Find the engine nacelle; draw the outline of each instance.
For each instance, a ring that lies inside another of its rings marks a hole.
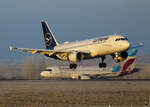
[[[83,80],[90,80],[91,79],[89,75],[87,74],[83,74],[79,75],[75,74],[76,75],[72,75],[72,79]]]
[[[113,54],[113,59],[117,62],[123,61],[128,57],[128,53],[126,51],[124,52]]]
[[[79,79],[84,80],[90,80],[91,79],[90,76],[89,76],[86,74],[82,74]]]
[[[79,52],[73,52],[74,53],[70,53],[68,56],[69,61],[73,62],[77,62],[81,61],[82,58],[83,60],[83,54]]]

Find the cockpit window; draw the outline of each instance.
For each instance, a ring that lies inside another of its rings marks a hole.
[[[129,40],[126,38],[118,38],[114,41],[126,40]]]
[[[52,69],[45,69],[45,71],[52,71]]]

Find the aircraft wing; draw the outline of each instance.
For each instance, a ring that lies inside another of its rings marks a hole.
[[[33,54],[38,53],[45,55],[44,54],[52,55],[54,52],[53,50],[49,50],[41,49],[37,49],[23,48],[19,48],[10,46],[9,48],[11,51],[14,50],[18,50],[24,52],[29,52]]]
[[[65,54],[66,55],[71,53],[75,51],[63,51],[59,50],[61,51],[57,50],[59,51],[51,50],[41,49],[37,49],[23,48],[19,48],[11,46],[8,48],[12,51],[13,50],[19,50],[23,52],[29,52],[33,54],[38,53],[43,54],[41,55],[46,55],[50,56],[54,54]],[[90,54],[87,52],[80,52],[84,54]]]
[[[144,45],[142,42],[141,43],[137,43],[139,44],[135,46],[132,46],[128,49],[133,49],[143,47]]]

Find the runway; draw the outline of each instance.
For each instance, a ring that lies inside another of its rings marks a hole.
[[[51,107],[55,106],[68,107],[99,107],[99,106],[103,107],[103,105],[110,104],[115,105],[115,107],[120,107],[118,106],[124,107],[128,105],[136,105],[136,107],[144,106],[143,105],[145,100],[146,102],[150,94],[150,81],[148,80],[114,80],[116,81],[108,80],[88,81],[84,81],[76,80],[78,81],[62,80],[1,80],[0,83],[0,106],[10,107],[10,105],[14,106],[15,105],[19,107],[21,106],[28,107],[38,106],[37,107],[43,106],[47,106]]]

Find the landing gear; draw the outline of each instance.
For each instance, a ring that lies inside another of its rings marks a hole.
[[[77,68],[77,64],[73,64],[75,63],[69,65],[70,69],[76,69]]]
[[[106,63],[99,63],[99,68],[106,68]]]
[[[116,61],[116,63],[120,63],[121,62],[118,58]]]
[[[104,63],[105,56],[101,57],[102,60],[102,61],[103,62],[99,63],[99,68],[106,68],[106,66],[107,66],[105,62]]]

